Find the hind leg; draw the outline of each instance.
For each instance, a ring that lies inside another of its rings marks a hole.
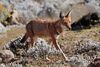
[[[23,37],[20,42],[23,43],[27,40],[28,36],[28,35],[27,31]]]
[[[32,47],[34,43],[34,35],[32,34],[29,35],[30,41],[29,47]]]
[[[30,37],[31,41],[30,47],[33,47],[34,42],[34,38],[32,37]]]
[[[27,31],[21,40],[20,43],[25,43],[25,46],[23,48],[27,50],[28,49],[27,45],[28,46],[27,42],[28,36],[29,38]],[[26,40],[26,44],[25,42]]]

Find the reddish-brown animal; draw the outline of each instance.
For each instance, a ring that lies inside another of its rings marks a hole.
[[[53,44],[56,48],[57,50],[58,48],[56,41],[55,35],[59,35],[62,31],[62,29],[61,25],[65,25],[67,28],[71,29],[71,23],[70,10],[66,16],[62,16],[62,14],[61,12],[59,16],[60,18],[60,19],[56,21],[43,20],[39,19],[35,20],[31,20],[26,26],[26,33],[23,38],[22,37],[21,43],[24,43],[28,38],[28,36],[31,40],[30,44],[31,42],[30,46],[32,46],[34,42],[34,37],[36,36],[40,36],[38,37],[42,36],[46,36],[47,38],[47,36],[51,37],[51,39],[53,43]]]

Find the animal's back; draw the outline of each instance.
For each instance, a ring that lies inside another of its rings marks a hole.
[[[27,31],[33,33],[34,35],[41,36],[49,36],[50,34],[49,35],[50,29],[48,29],[49,23],[42,22],[42,23],[39,21],[33,21],[35,20],[31,21],[27,24],[26,29]]]
[[[56,35],[58,35],[59,31],[60,32],[58,27],[56,29],[55,24],[59,22],[55,21],[50,21],[42,20],[42,22],[39,20],[33,20],[29,22],[26,27],[27,32],[33,33],[33,35],[38,36],[50,36],[51,34]],[[58,26],[60,27],[62,26],[60,25]]]

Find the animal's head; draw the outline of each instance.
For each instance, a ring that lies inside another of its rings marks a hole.
[[[61,20],[61,23],[67,27],[69,29],[71,29],[71,16],[70,15],[71,11],[69,11],[67,15],[63,16],[61,11],[59,16]]]

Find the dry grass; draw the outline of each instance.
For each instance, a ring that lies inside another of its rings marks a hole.
[[[85,38],[85,37],[96,41],[100,41],[100,26],[96,26],[98,27],[93,27],[90,29],[86,29],[78,31],[67,31],[63,32],[66,34],[64,36],[60,36],[59,41],[61,40],[61,42],[72,41],[79,40],[81,38]]]
[[[13,27],[13,29],[12,27],[10,31],[9,29],[6,33],[0,34],[0,45],[4,45],[5,44],[13,39],[14,39],[20,36],[24,33],[25,33],[25,29],[21,27]]]
[[[73,42],[80,40],[80,38],[84,37],[83,38],[85,37],[96,41],[100,41],[100,26],[96,27],[94,27],[90,29],[86,29],[79,31],[66,31],[64,32],[65,34],[63,37],[62,34],[58,40],[61,45],[62,43],[62,47],[64,45],[69,45],[70,44],[71,45],[75,43]],[[12,30],[8,30],[7,33],[1,34],[0,35],[0,45],[3,45],[8,42],[11,41],[11,40],[16,38],[24,34],[25,32],[25,28],[21,27],[14,27],[12,28],[10,29]]]
[[[66,50],[64,51],[67,55],[71,54],[69,55],[73,54],[74,50],[74,46],[77,45],[75,44],[84,38],[90,39],[95,41],[100,42],[100,26],[96,27],[94,27],[90,29],[86,29],[78,31],[67,31],[63,32],[66,34],[63,36],[61,35],[59,39],[58,40],[58,41],[61,46],[63,50]]]

